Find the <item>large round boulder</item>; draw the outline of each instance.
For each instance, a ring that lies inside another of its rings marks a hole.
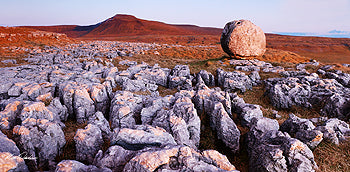
[[[226,24],[221,36],[221,45],[223,49],[228,55],[233,56],[260,56],[264,54],[266,50],[266,40],[265,35],[261,28],[255,25],[249,20],[236,20]]]

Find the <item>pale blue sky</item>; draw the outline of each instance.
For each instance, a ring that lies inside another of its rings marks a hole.
[[[0,25],[10,26],[19,25],[47,25],[70,24],[86,25],[95,24],[115,15],[116,14],[130,14],[142,19],[154,20],[174,24],[193,24],[201,26],[217,27],[222,28],[229,21],[240,19],[249,19],[259,26],[266,32],[324,32],[336,29],[350,31],[350,0],[248,0],[177,0],[173,1],[161,0],[55,0],[0,0]]]

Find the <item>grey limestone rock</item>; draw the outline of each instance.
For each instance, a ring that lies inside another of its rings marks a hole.
[[[52,122],[57,120],[58,118],[57,114],[56,114],[52,112],[46,107],[44,103],[40,102],[28,102],[23,105],[23,108],[20,114],[19,113],[19,118],[20,118],[22,122],[28,118],[39,119],[46,119]]]
[[[168,87],[172,89],[172,88],[176,88],[179,86],[183,86],[183,88],[188,89],[192,87],[192,83],[193,77],[190,73],[190,70],[188,66],[186,65],[176,65],[171,71],[168,77],[169,84]]]
[[[57,114],[58,119],[61,121],[66,121],[68,119],[68,115],[69,115],[67,107],[64,105],[62,105],[58,97],[57,97],[53,99],[52,99],[49,106],[47,106],[48,110],[49,110],[55,114]]]
[[[0,131],[0,152],[8,152],[15,156],[19,156],[20,155],[20,151],[16,145],[16,143],[12,140],[10,139],[4,134]]]
[[[126,128],[124,127],[132,128],[136,123],[135,119],[137,114],[138,116],[141,112],[142,107],[143,109],[143,100],[141,96],[132,93],[128,91],[117,91],[114,96],[112,100],[111,105],[109,117],[109,121],[111,122],[111,127],[112,129],[117,128]]]
[[[160,170],[165,171],[174,171],[172,170],[181,171],[236,171],[236,168],[229,162],[225,156],[213,150],[207,151],[200,153],[189,147],[183,146],[171,146],[161,149],[153,149],[140,153],[131,159],[125,166],[124,171],[156,171]]]
[[[86,161],[90,163],[92,163],[97,152],[101,149],[104,142],[103,141],[101,131],[99,127],[95,125],[91,124],[89,124],[84,128],[86,129],[78,129],[74,137],[75,144],[76,150],[76,158],[77,160]]]
[[[278,131],[279,125],[277,121],[272,119],[266,118],[255,119],[252,121],[250,130],[247,134],[247,138],[248,146],[247,148],[249,157],[250,157],[249,164],[250,171],[314,171],[318,168],[314,160],[312,152],[305,144],[298,140],[290,137],[287,133],[283,133],[280,131]]]
[[[158,97],[151,100],[150,101],[146,107],[142,108],[141,113],[141,118],[142,124],[146,124],[151,125],[153,120],[155,117],[157,112],[164,108],[168,108],[170,109],[175,101],[175,100],[174,96],[170,95],[163,97]]]
[[[1,171],[21,172],[29,172],[27,165],[25,163],[24,159],[17,155],[12,154],[9,152],[1,152],[0,150],[0,167]]]
[[[202,70],[196,75],[196,79],[198,83],[199,77],[200,77],[208,87],[212,87],[215,86],[215,79],[213,75],[205,70]]]
[[[241,120],[241,124],[244,126],[250,126],[250,124],[253,118],[258,118],[258,119],[263,117],[263,114],[261,110],[259,105],[244,103],[239,103],[235,105],[234,105],[239,119]]]
[[[158,88],[158,86],[153,82],[155,81],[143,80],[139,79],[135,80],[132,80],[128,78],[124,78],[123,81],[122,85],[122,89],[126,91],[136,92],[141,91],[146,91],[155,92]]]
[[[311,93],[311,89],[310,85],[304,84],[300,84],[298,83],[299,79],[295,78],[292,78],[288,79],[269,79],[265,81],[267,84],[266,89],[266,93],[270,98],[272,104],[276,107],[282,109],[289,108],[295,105],[297,105],[307,107],[311,107],[311,104],[309,102],[309,98]]]
[[[111,145],[119,145],[126,149],[131,150],[139,150],[147,147],[151,147],[156,146],[156,147],[168,145],[176,145],[176,143],[173,137],[167,132],[162,128],[158,127],[154,127],[147,125],[136,125],[133,129],[127,128],[115,129],[113,132],[111,140]]]
[[[124,171],[155,171],[159,170],[166,171],[174,171],[172,170],[181,171],[236,171],[236,168],[229,162],[225,156],[213,150],[207,151],[200,153],[191,148],[184,146],[175,146],[171,147],[167,147],[162,149],[155,149],[139,153],[126,164]]]
[[[76,114],[76,118],[78,123],[83,123],[87,121],[89,117],[95,113],[95,109],[94,102],[90,97],[89,93],[88,93],[87,89],[86,89],[82,87],[77,87],[74,93],[73,100],[74,100],[73,103],[74,113]]]
[[[235,70],[248,71],[260,71],[260,67],[256,66],[235,66]]]
[[[61,160],[63,161],[59,162],[55,170],[55,172],[83,172],[87,171],[102,172],[112,172],[112,170],[108,168],[99,168],[95,166],[91,165],[86,165],[78,161],[74,160]]]
[[[236,125],[225,110],[224,106],[219,102],[214,102],[213,107],[213,111],[210,115],[211,126],[217,133],[218,139],[222,140],[225,144],[226,146],[230,148],[232,152],[236,153],[239,149],[240,132],[237,127]]]
[[[78,161],[74,160],[64,160],[60,162],[59,162],[55,170],[55,172],[69,172],[67,171],[76,172],[80,171],[85,168],[86,168],[86,165]]]
[[[105,114],[108,112],[110,104],[110,99],[108,91],[105,85],[96,83],[94,85],[93,83],[89,89],[89,92],[90,96],[94,103],[96,110],[96,111],[100,111]]]
[[[49,121],[45,119],[40,119],[28,118],[22,121],[22,125],[16,125],[13,130],[14,137],[16,142],[21,151],[21,152],[25,152],[28,157],[33,157],[33,159],[28,160],[28,164],[30,167],[35,169],[37,166],[44,167],[53,168],[55,159],[62,149],[66,142],[65,137],[63,131],[59,125],[55,123]]]
[[[12,129],[12,128],[16,123],[16,119],[19,118],[19,114],[21,113],[23,106],[23,102],[19,101],[13,101],[6,105],[5,109],[4,110],[0,112],[0,129]]]
[[[334,94],[328,97],[325,97],[325,105],[321,110],[321,114],[322,114],[329,117],[338,118],[345,121],[350,119],[350,96],[346,95],[343,95],[338,93],[334,93]]]
[[[315,128],[323,133],[324,140],[325,139],[335,144],[339,144],[342,141],[346,140],[347,137],[350,136],[350,131],[349,124],[336,118],[331,118],[324,122],[324,124],[319,125]]]
[[[175,140],[177,144],[186,145],[192,147],[198,147],[200,138],[200,128],[201,122],[194,105],[189,97],[181,96],[177,95],[177,99],[175,101],[174,105],[168,109],[160,109],[156,114],[152,122],[152,126],[157,126],[163,128],[170,133],[172,133]]]
[[[239,91],[244,92],[247,90],[248,90],[252,89],[253,85],[256,85],[259,80],[259,74],[257,73],[254,74],[254,77],[252,74],[252,78],[251,78],[242,72],[237,71],[229,72],[225,72],[225,71],[221,69],[217,69],[217,75],[218,85],[224,88],[225,91]]]
[[[17,82],[15,83],[13,84],[15,85],[11,85],[13,86],[9,89],[7,94],[12,97],[17,97],[21,95],[22,93],[22,89],[26,86],[30,84],[29,82]]]
[[[99,111],[97,112],[88,119],[88,124],[92,124],[95,125],[100,128],[103,138],[104,138],[108,139],[111,133],[111,129],[110,128],[109,123],[104,116],[102,112]]]
[[[13,85],[13,83],[8,81],[0,81],[1,82],[0,87],[0,100],[9,98],[8,91]]]
[[[316,147],[323,139],[323,133],[320,131],[315,129],[315,127],[311,121],[307,119],[303,119],[298,117],[293,114],[290,114],[288,119],[280,126],[281,131],[287,132],[288,133],[293,137],[297,138],[298,139],[309,146],[311,150],[312,149],[316,148]]]
[[[171,122],[172,130],[171,131],[176,133],[176,132],[175,128],[180,126],[181,127],[185,130],[181,130],[185,133],[189,132],[188,133],[189,138],[188,136],[187,138],[187,134],[182,135],[178,132],[178,136],[189,140],[190,142],[189,144],[185,144],[191,147],[197,147],[199,146],[200,136],[200,130],[201,122],[193,103],[192,102],[189,98],[186,97],[178,99],[171,110],[172,112],[169,117],[170,117],[170,122]],[[181,139],[177,139],[175,140],[179,143],[177,144],[181,144]],[[173,122],[171,119],[175,119]]]
[[[104,153],[100,150],[97,154],[94,161],[94,165],[95,165],[100,168],[106,168],[106,167],[112,170],[113,171],[123,171],[125,164],[126,164],[135,156],[137,152],[136,151],[128,150],[127,150],[120,146],[116,145],[108,148],[108,150]]]
[[[134,76],[136,79],[145,80],[151,81],[159,85],[166,87],[168,86],[168,76],[170,73],[170,69],[164,68],[160,68],[157,64],[152,67],[153,68],[148,68],[144,70],[142,70],[134,75]]]

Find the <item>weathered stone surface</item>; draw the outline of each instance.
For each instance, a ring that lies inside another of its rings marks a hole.
[[[167,87],[168,81],[168,76],[170,73],[170,69],[164,68],[160,68],[157,64],[152,67],[153,68],[148,68],[137,73],[134,76],[136,79],[145,80],[151,81],[156,83],[157,84],[162,86]]]
[[[248,20],[236,20],[226,24],[220,39],[222,48],[228,55],[233,56],[260,56],[264,54],[266,50],[266,40],[264,32],[257,26]]]
[[[111,127],[112,129],[117,128],[132,128],[136,123],[135,119],[137,114],[138,115],[139,115],[143,106],[143,101],[141,96],[132,93],[128,91],[117,91],[115,94],[114,98],[112,99],[110,112],[109,119],[110,123],[111,121]]]
[[[99,111],[94,114],[95,115],[90,116],[89,121],[88,119],[88,124],[96,125],[101,131],[103,138],[104,138],[108,139],[111,133],[111,129],[110,128],[109,123],[106,119],[102,113],[102,112]]]
[[[114,130],[113,133],[111,140],[111,145],[119,145],[126,149],[133,150],[138,150],[142,149],[146,147],[160,146],[171,145],[176,145],[176,143],[173,137],[162,128],[158,127],[154,127],[147,125],[136,125],[134,129],[127,128],[117,129]]]
[[[310,108],[314,105],[324,104],[324,106],[321,110],[321,115],[332,117],[336,117],[340,119],[345,120],[349,119],[350,111],[349,112],[350,103],[350,95],[349,97],[350,89],[345,87],[336,80],[334,79],[321,79],[317,74],[313,73],[306,73],[294,72],[292,71],[288,73],[288,78],[272,78],[265,80],[266,91],[265,93],[270,99],[272,103],[275,107],[283,109],[292,107],[293,106],[299,106],[303,107]]]
[[[323,139],[323,133],[320,131],[315,129],[315,127],[311,121],[307,119],[303,119],[298,117],[293,114],[290,114],[288,119],[280,126],[280,130],[284,132],[288,132],[291,136],[298,139],[309,146],[311,150],[312,149],[316,148],[316,147]]]
[[[35,169],[37,166],[44,167],[53,168],[54,164],[54,160],[59,153],[66,142],[65,139],[64,134],[61,128],[58,124],[51,122],[45,119],[40,119],[28,118],[22,121],[22,125],[16,125],[13,130],[13,134],[15,135],[15,140],[17,144],[21,151],[26,153],[29,157],[33,157],[32,159],[28,160],[28,164],[30,167]]]
[[[189,139],[190,139],[190,137],[189,133],[187,129],[187,125],[184,119],[180,117],[173,115],[171,115],[169,121],[170,125],[170,129],[174,138],[177,143],[177,144],[181,145],[185,145],[192,146],[192,144]]]
[[[325,97],[324,99],[325,105],[321,111],[321,113],[322,115],[334,118],[338,118],[346,121],[350,119],[350,98],[349,94],[343,95],[345,94],[339,93],[335,93],[329,97]]]
[[[128,150],[127,150],[120,146],[116,145],[114,146],[112,146],[104,153],[100,150],[97,154],[94,161],[94,165],[95,165],[100,168],[104,168],[106,167],[114,171],[123,171],[125,164],[126,164],[135,156],[137,152],[136,151]]]
[[[72,115],[74,114],[73,104],[73,100],[74,92],[75,92],[74,87],[76,87],[76,83],[70,82],[66,82],[59,84],[59,96],[62,101],[63,104],[67,107],[68,111],[69,114]]]
[[[225,91],[235,91],[240,90],[238,91],[244,92],[248,89],[251,90],[253,85],[257,85],[257,82],[259,82],[259,74],[257,73],[254,74],[254,78],[253,79],[246,75],[242,72],[236,71],[230,72],[226,72],[223,70],[219,68],[218,70],[217,68],[217,75],[218,85],[224,88]]]
[[[168,110],[161,109],[161,110],[157,112],[152,122],[152,126],[158,126],[163,128],[170,133],[172,133],[177,144],[181,144],[186,145],[192,147],[198,147],[200,138],[200,124],[201,122],[193,103],[189,97],[183,97],[179,96],[175,101],[174,105]]]
[[[96,111],[99,111],[105,114],[107,114],[107,113],[109,109],[110,103],[110,99],[108,91],[106,87],[102,84],[96,84],[96,83],[92,85],[91,86],[89,90],[90,96],[91,98],[94,102],[95,108],[96,106]]]
[[[64,160],[60,162],[59,162],[55,170],[55,172],[83,172],[87,171],[106,172],[112,172],[112,170],[107,168],[97,168],[96,166],[90,165],[86,165],[78,161],[74,160]]]
[[[52,122],[58,119],[57,114],[55,114],[48,109],[43,102],[29,102],[25,104],[24,103],[21,113],[18,115],[22,122],[28,118],[39,119],[46,119]]]
[[[196,80],[198,83],[199,79],[202,79],[204,81],[205,85],[209,86],[207,87],[211,87],[215,86],[215,79],[213,75],[205,70],[201,70],[196,76]]]
[[[136,80],[132,80],[124,77],[123,81],[122,82],[122,89],[126,91],[136,92],[141,91],[147,91],[154,92],[156,91],[158,87],[154,82],[155,81],[143,80],[139,80],[141,79]]]
[[[22,88],[30,84],[27,82],[18,82],[14,84],[8,91],[8,95],[12,97],[17,97],[21,95]]]
[[[138,64],[130,67],[125,71],[123,72],[125,73],[129,74],[127,75],[130,79],[136,74],[141,71],[146,69],[150,67],[149,66],[147,63],[141,63],[143,64]],[[124,73],[123,75],[125,75]]]
[[[267,87],[267,93],[270,98],[271,102],[275,107],[283,109],[284,108],[289,108],[294,105],[301,105],[306,107],[310,107],[312,105],[308,102],[310,95],[311,89],[309,85],[303,84],[304,85],[299,84],[292,78],[288,79],[284,79],[282,80],[274,79],[269,79],[268,78],[267,83],[269,83]],[[277,83],[270,86],[270,82],[272,82],[273,83],[277,81]]]
[[[0,129],[12,129],[12,128],[15,124],[18,117],[23,107],[23,103],[19,101],[15,101],[6,105],[5,109],[4,110],[0,112]]]
[[[81,87],[75,90],[73,98],[74,101],[73,102],[74,111],[76,115],[77,122],[79,123],[83,123],[87,121],[89,117],[95,113],[95,109],[94,102],[90,97],[89,93],[88,92],[85,88]]]
[[[16,145],[16,143],[14,141],[10,139],[4,134],[0,131],[0,152],[8,152],[15,156],[19,156],[20,155],[20,151]]]
[[[350,131],[349,124],[336,118],[332,118],[324,122],[324,124],[322,124],[316,127],[316,129],[321,131],[323,134],[324,139],[325,139],[335,144],[339,144],[342,141],[346,140],[346,137],[350,136]]]
[[[248,145],[247,149],[250,158],[249,163],[249,170],[252,171],[314,171],[318,168],[314,160],[312,152],[305,144],[298,140],[290,137],[287,133],[283,133],[280,131],[278,131],[279,127],[278,122],[275,120],[267,118],[259,118],[261,119],[254,118],[251,124],[250,131],[246,134],[248,135],[247,139]]]
[[[0,100],[9,98],[8,91],[13,85],[13,82],[5,81],[0,81],[1,82],[0,87]]]
[[[47,94],[42,94],[35,98],[37,99],[34,100],[39,101],[40,101],[44,103],[48,103],[47,104],[51,101],[52,101],[53,98],[51,93],[45,93]]]
[[[224,170],[229,171],[235,171],[236,169],[229,161],[226,156],[221,154],[215,150],[206,150],[202,152],[202,154],[203,156],[208,158],[212,160],[214,165]]]
[[[56,114],[56,118],[58,118],[58,120],[63,121],[67,121],[69,113],[68,114],[68,110],[66,106],[61,104],[61,103],[58,97],[57,97],[52,100],[51,101],[49,106],[47,106],[47,109],[55,114]]]
[[[164,171],[219,171],[235,171],[235,167],[228,161],[226,157],[215,151],[207,151],[202,154],[197,152],[193,149],[183,146],[177,146],[175,147],[166,147],[168,148],[150,150],[145,152],[142,152],[130,160],[125,166],[124,171],[153,171],[157,170]]]
[[[318,62],[314,60],[315,61],[312,61],[304,63],[300,63],[296,65],[296,69],[298,70],[302,70],[305,69],[306,66],[319,66],[319,62]]]
[[[141,118],[142,124],[146,124],[151,125],[153,120],[155,117],[157,112],[164,108],[168,108],[170,109],[173,104],[175,101],[175,100],[174,96],[170,95],[163,97],[158,97],[154,99],[151,100],[145,108],[142,108],[141,113]]]
[[[17,172],[27,172],[29,171],[28,168],[25,163],[24,159],[17,155],[14,155],[8,152],[1,152],[0,150],[0,170],[6,172],[6,171]]]
[[[168,77],[169,84],[168,87],[172,89],[172,88],[176,88],[181,85],[180,89],[182,88],[187,90],[192,88],[192,81],[193,77],[190,73],[189,67],[186,65],[176,65],[171,71],[169,76]]]
[[[259,105],[244,103],[239,103],[235,105],[234,106],[234,107],[238,116],[238,117],[241,121],[241,124],[244,126],[250,126],[250,124],[253,118],[258,118],[258,119],[263,117],[263,114],[261,110]]]
[[[206,114],[210,118],[210,122],[212,129],[216,131],[218,138],[224,142],[226,146],[230,148],[232,152],[237,152],[239,149],[239,144],[240,132],[230,116],[232,111],[231,95],[226,92],[221,91],[213,89],[210,89],[204,85],[203,89],[198,89],[193,99],[194,103],[200,114]]]
[[[72,82],[68,81],[70,82],[65,82],[60,84],[58,93],[60,98],[65,106],[67,107],[68,111],[68,112],[71,116],[75,115],[75,117],[78,123],[82,123],[87,122],[88,118],[95,113],[96,109],[95,107],[95,103],[91,98],[89,92],[88,93],[89,86],[85,84],[80,84],[80,82]],[[95,95],[95,101],[97,97]],[[87,83],[90,84],[92,83]]]
[[[270,63],[262,61],[256,60],[257,59],[249,60],[239,60],[234,59],[230,60],[230,65],[234,65],[236,70],[251,71],[255,71],[255,72],[259,71],[273,73],[277,73],[284,72],[284,68],[281,66],[274,66]]]
[[[222,140],[227,147],[231,149],[232,152],[237,152],[239,149],[240,132],[237,127],[233,120],[229,117],[228,113],[225,111],[224,107],[221,102],[217,102],[212,105],[213,107],[213,111],[210,115],[211,126],[217,133],[218,139]]]
[[[76,158],[77,160],[86,161],[90,163],[92,163],[97,152],[102,148],[103,142],[102,136],[100,128],[95,125],[91,124],[89,124],[84,128],[86,129],[78,129],[74,137],[75,144],[76,150]]]
[[[192,103],[190,99],[186,97],[181,100],[177,99],[177,103],[175,103],[172,110],[173,114],[169,116],[176,116],[178,120],[178,118],[183,119],[186,124],[186,128],[188,132],[189,136],[188,138],[191,144],[187,144],[188,146],[195,147],[199,146],[200,136],[200,130],[201,122],[193,103]],[[176,122],[171,124],[173,126],[172,130],[177,124]],[[183,123],[180,122],[179,125],[183,124],[181,125],[184,127]],[[178,135],[179,135],[183,137],[186,135],[180,135],[181,131]],[[174,132],[174,130],[171,131]]]

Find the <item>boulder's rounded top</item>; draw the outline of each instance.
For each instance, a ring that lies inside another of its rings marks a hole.
[[[233,56],[260,56],[264,54],[266,50],[266,40],[265,35],[261,28],[257,26],[248,20],[234,20],[226,24],[221,36],[221,45],[223,49],[228,55]]]

